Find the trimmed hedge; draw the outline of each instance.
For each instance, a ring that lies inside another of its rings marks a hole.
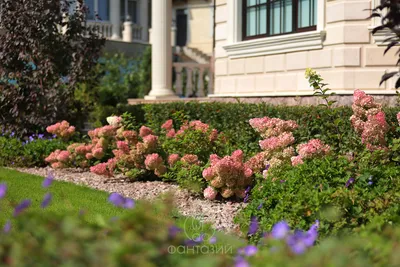
[[[268,116],[271,117],[277,117],[286,120],[295,120],[300,126],[294,133],[297,143],[305,142],[313,138],[318,138],[331,145],[331,147],[342,152],[351,151],[358,151],[364,148],[361,144],[361,140],[354,132],[349,119],[353,112],[351,107],[340,107],[336,108],[335,116],[331,118],[331,112],[324,107],[314,106],[276,106],[263,103],[257,104],[209,102],[210,103],[188,102],[173,102],[165,104],[149,104],[125,107],[118,110],[121,111],[127,111],[133,115],[139,124],[144,124],[151,128],[156,132],[161,130],[161,126],[167,119],[174,118],[174,114],[179,111],[183,113],[188,120],[200,120],[223,132],[227,137],[230,150],[242,149],[247,156],[251,155],[259,151],[258,141],[261,140],[259,136],[251,127],[248,122],[251,118]],[[396,114],[400,111],[400,107],[386,107],[384,110],[386,114],[389,125],[395,125],[396,121]],[[335,120],[342,120],[338,130],[331,122]],[[392,139],[395,133],[395,126],[388,135],[388,139]],[[342,134],[340,139],[336,138],[337,130]]]

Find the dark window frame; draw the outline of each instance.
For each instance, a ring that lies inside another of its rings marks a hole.
[[[285,0],[267,0],[267,3],[261,4],[256,4],[251,6],[247,6],[247,0],[242,0],[242,39],[243,41],[269,37],[284,35],[303,32],[312,31],[316,30],[316,25],[305,27],[301,27],[303,28],[298,27],[298,12],[299,0],[291,0],[293,5],[292,22],[292,32],[287,32],[276,34],[270,34],[269,19],[270,21],[270,10],[271,2],[282,1]],[[265,5],[267,6],[267,15],[266,19],[267,23],[266,27],[267,33],[265,34],[254,35],[248,36],[247,33],[247,9],[255,7],[258,8]],[[315,15],[310,12],[310,17],[314,19],[315,23],[317,21]],[[315,0],[313,1],[319,1]]]

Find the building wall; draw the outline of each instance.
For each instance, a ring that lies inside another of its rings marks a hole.
[[[229,36],[232,23],[230,13],[230,0],[217,0],[216,19],[215,76],[215,96],[283,96],[312,95],[312,90],[304,77],[305,68],[312,68],[322,75],[326,83],[339,94],[352,94],[354,89],[361,89],[367,91],[371,94],[395,94],[395,90],[393,90],[394,80],[390,80],[379,87],[380,78],[384,72],[395,69],[396,60],[395,49],[383,57],[384,46],[378,45],[379,39],[371,36],[370,28],[379,22],[367,18],[371,12],[364,10],[376,6],[375,2],[371,3],[371,0],[335,0],[322,2],[323,12],[318,29],[325,31],[325,36],[322,40],[322,48],[308,50],[296,52],[266,52],[253,56],[231,56],[226,48],[232,41]],[[321,16],[320,7],[317,16]]]
[[[192,48],[196,48],[206,54],[211,55],[213,50],[213,5],[211,0],[188,0],[187,3],[181,2],[174,2],[173,5],[174,11],[177,9],[187,9],[188,21],[188,39],[187,46]],[[175,11],[174,14],[175,17]]]

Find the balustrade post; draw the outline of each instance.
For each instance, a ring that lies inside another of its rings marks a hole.
[[[175,92],[178,96],[182,96],[183,95],[183,91],[182,74],[182,70],[183,70],[182,66],[176,65],[175,68],[176,77],[175,86]]]
[[[196,96],[199,97],[204,97],[205,95],[203,75],[204,75],[204,70],[205,70],[203,66],[200,66],[199,68],[199,72],[198,89],[196,93]]]
[[[193,92],[193,81],[192,77],[193,73],[193,69],[190,67],[186,67],[187,79],[186,78],[187,83],[186,84],[186,88],[185,97],[189,97]]]

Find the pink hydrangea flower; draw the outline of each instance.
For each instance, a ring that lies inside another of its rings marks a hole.
[[[70,138],[75,132],[75,127],[70,125],[67,121],[61,121],[63,122],[59,122],[46,128],[46,131],[57,136],[58,137],[66,139]]]
[[[95,158],[97,159],[101,159],[104,155],[104,153],[103,148],[99,147],[101,148],[97,148],[93,149],[92,153]]]
[[[208,181],[212,180],[214,178],[214,174],[213,169],[212,167],[207,167],[209,168],[204,169],[202,173],[203,177]]]
[[[125,141],[117,141],[117,148],[125,153],[129,153],[130,150],[129,147],[128,143]]]
[[[69,151],[62,151],[58,154],[57,159],[60,163],[61,162],[65,163],[69,161],[70,157],[70,155],[71,155]]]
[[[168,164],[171,166],[173,166],[180,158],[178,154],[171,154],[170,156],[169,154],[168,160]]]
[[[137,142],[137,133],[134,131],[127,130],[122,132],[122,136],[130,143],[132,144],[136,144]]]
[[[330,151],[330,147],[329,145],[325,145],[321,140],[317,139],[312,139],[307,143],[298,145],[297,148],[298,153],[303,159],[307,158],[311,158],[317,156],[322,156],[327,155]]]
[[[399,126],[400,126],[400,111],[397,115],[397,118]]]
[[[216,197],[218,193],[215,189],[209,186],[204,190],[204,192],[203,193],[205,198],[209,200],[215,200]]]
[[[166,138],[171,138],[175,137],[176,133],[174,129],[172,129],[168,131],[166,135],[168,137]]]
[[[159,154],[155,153],[154,153],[146,156],[145,163],[147,169],[150,170],[154,170],[161,166],[163,164],[163,160],[161,156]]]
[[[121,126],[122,118],[118,116],[110,116],[112,117],[107,117],[106,119],[109,124],[110,125],[114,127],[119,127]]]
[[[365,94],[365,92],[359,90],[355,90],[354,95],[354,101],[352,106],[353,114],[350,118],[353,127],[358,134],[361,135],[362,143],[366,145],[367,148],[371,150],[384,149],[386,148],[386,143],[385,136],[389,129],[381,104],[375,102],[373,97]]]
[[[186,163],[189,164],[199,164],[199,161],[197,155],[189,154],[184,155],[181,159],[181,161]]]
[[[153,135],[153,131],[149,128],[145,126],[143,126],[140,128],[139,135],[143,138],[149,135]]]
[[[299,165],[304,163],[301,156],[299,155],[297,156],[295,156],[291,158],[292,167],[293,166]]]
[[[108,176],[108,177],[112,176],[112,175],[108,169],[108,163],[100,163],[96,165],[91,167],[90,170],[91,172],[96,174],[99,175],[104,176]]]
[[[169,120],[168,120],[160,127],[166,130],[171,130],[173,127],[173,120],[171,119]]]

